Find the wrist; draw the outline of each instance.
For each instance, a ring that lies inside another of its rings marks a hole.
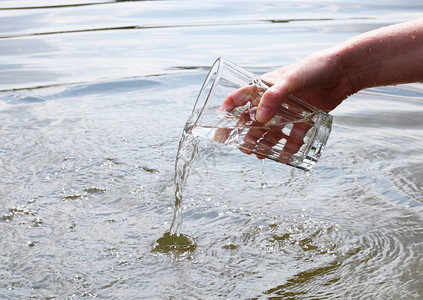
[[[390,85],[420,81],[423,81],[423,18],[410,22],[388,26],[368,32],[346,41],[338,46],[334,50],[340,58],[340,62],[344,71],[345,77],[349,82],[354,92],[370,87]]]
[[[378,85],[378,77],[384,58],[379,55],[381,49],[375,49],[374,45],[375,41],[370,37],[360,37],[360,38],[349,40],[339,45],[335,51],[336,54],[339,58],[339,62],[341,66],[345,80],[351,88],[353,94],[361,90]]]

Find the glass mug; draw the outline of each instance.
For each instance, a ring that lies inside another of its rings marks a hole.
[[[254,119],[258,104],[263,94],[269,87],[256,75],[234,64],[223,58],[218,58],[211,68],[200,91],[191,115],[185,126],[185,132],[221,143],[232,147],[236,147],[246,154],[255,154],[259,158],[266,158],[307,171],[315,165],[321,155],[330,134],[333,117],[325,112],[291,95],[284,100],[279,110],[273,118],[265,124],[259,123]]]

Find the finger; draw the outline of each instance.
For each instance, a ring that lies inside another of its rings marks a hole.
[[[249,130],[244,139],[243,148],[247,148],[251,152],[255,154],[260,158],[267,157],[272,158],[276,158],[278,153],[277,148],[272,148],[276,145],[283,139],[287,137],[282,131],[283,127],[278,126],[277,128],[253,128]]]
[[[284,99],[288,96],[289,92],[286,86],[286,80],[274,85],[267,90],[263,95],[258,106],[258,110],[256,116],[256,120],[261,123],[267,123],[274,116],[281,105]]]
[[[218,110],[224,110],[230,112],[235,108],[246,105],[247,103],[251,103],[255,106],[259,105],[258,104],[260,99],[260,95],[258,89],[256,85],[248,85],[250,86],[245,86],[230,93],[226,97],[221,105]]]
[[[250,115],[249,110],[246,110],[240,117],[237,127],[241,127],[242,129],[247,131],[243,139],[243,143],[241,145],[242,150],[243,148],[243,152],[247,152],[251,154],[252,151],[257,143],[257,141],[261,138],[265,131],[259,127],[263,125],[251,119]]]
[[[231,132],[232,132],[232,129],[226,128],[217,128],[214,132],[212,137],[212,141],[213,140],[220,143],[225,144],[229,137]]]
[[[267,157],[271,159],[278,160],[280,159],[280,150],[286,142],[288,136],[282,131],[283,127],[281,127],[277,130],[271,130],[267,131],[263,138],[258,141],[258,147],[256,145],[257,153]]]
[[[283,148],[280,152],[280,158],[284,160],[290,159],[288,160],[293,161],[293,155],[297,153],[304,144],[304,138],[312,126],[308,123],[303,122],[299,123],[294,123],[290,132],[286,139],[286,141]]]
[[[221,127],[216,129],[213,135],[212,139],[215,141],[222,143],[226,143],[226,142],[231,134],[234,130],[242,130],[242,128],[246,127],[251,126],[253,122],[250,116],[250,109],[246,108],[240,113],[236,124],[234,128],[232,124],[230,127]],[[226,116],[229,117],[229,115]]]
[[[244,137],[242,146],[243,148],[255,153],[256,146],[258,145],[258,141],[262,139],[266,132],[264,129],[256,128],[250,128],[247,133]]]

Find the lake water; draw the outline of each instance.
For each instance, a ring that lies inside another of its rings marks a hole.
[[[106,1],[62,0],[22,1],[1,1],[0,8],[0,171],[0,298],[7,299],[254,299],[422,299],[423,289],[423,83],[371,89],[353,95],[333,112],[333,129],[324,153],[312,171],[307,173],[272,161],[262,162],[237,150],[220,149],[203,143],[199,149],[204,159],[194,164],[184,192],[182,234],[192,238],[195,245],[184,250],[155,251],[154,245],[170,229],[175,201],[173,180],[175,159],[183,128],[208,69],[220,55],[258,74],[296,61],[314,52],[371,29],[421,16],[423,5],[421,1],[345,1]]]

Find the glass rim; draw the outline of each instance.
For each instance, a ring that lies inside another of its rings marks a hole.
[[[195,120],[193,124],[193,127],[195,127],[201,116],[207,104],[214,87],[220,76],[219,76],[222,70],[222,63],[227,60],[222,57],[218,57],[213,64],[209,70],[196,99],[193,109],[191,113],[191,117],[193,117],[196,110],[200,104],[202,105],[201,108],[195,116]],[[210,81],[211,77],[212,79],[213,74],[215,74],[209,90],[206,97],[204,97],[203,103],[199,103],[200,102],[200,98],[203,94],[204,90],[206,86]]]
[[[268,88],[272,85],[262,80],[259,76],[233,63],[221,56],[214,61],[214,62],[209,70],[200,90],[197,96],[190,118],[194,119],[192,125],[191,130],[197,125],[211,96],[213,90],[220,79],[225,65],[239,73],[244,76],[251,77],[255,77],[258,82],[259,82]],[[308,108],[313,111],[318,111],[329,118],[334,118],[329,113],[291,94],[289,94],[286,98],[297,102]],[[210,85],[209,91],[204,96],[205,87]],[[204,99],[199,100],[203,96]],[[209,82],[213,79],[211,83]],[[198,107],[201,105],[201,108]]]

